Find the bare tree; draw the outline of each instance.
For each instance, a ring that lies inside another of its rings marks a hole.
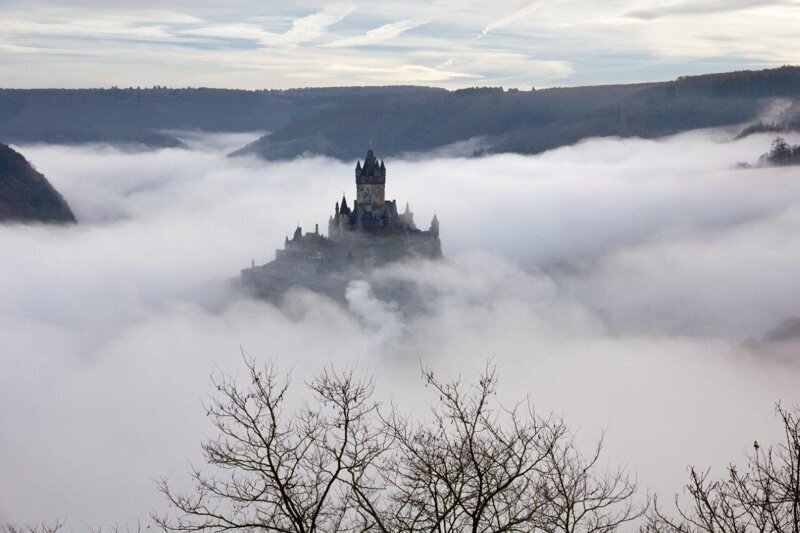
[[[38,524],[30,525],[0,524],[0,533],[58,533],[63,530],[64,524],[64,520],[56,520],[52,522],[43,522]]]
[[[530,530],[540,527],[547,501],[544,497],[543,476],[548,454],[566,431],[562,421],[539,418],[528,403],[504,410],[494,399],[497,382],[495,371],[487,368],[475,387],[466,386],[458,381],[448,383],[439,381],[430,370],[424,369],[423,374],[426,383],[438,397],[438,403],[433,406],[431,424],[413,423],[393,412],[385,425],[396,441],[396,451],[383,470],[389,491],[387,508],[395,531],[477,532]]]
[[[636,480],[632,479],[620,468],[611,472],[602,470],[599,465],[604,439],[599,440],[590,456],[580,454],[571,435],[563,435],[557,446],[551,447],[547,453],[545,469],[544,498],[548,503],[546,510],[546,531],[570,533],[606,533],[616,531],[621,525],[639,519],[646,511],[646,506],[637,507],[634,501],[637,485]]]
[[[437,398],[427,422],[412,422],[393,408],[382,414],[372,399],[373,383],[328,370],[308,385],[318,401],[286,416],[282,409],[290,383],[279,378],[273,365],[260,372],[249,360],[250,385],[244,389],[228,378],[215,379],[218,396],[207,409],[220,435],[202,446],[207,461],[227,472],[225,477],[209,477],[194,469],[195,492],[189,495],[175,494],[163,479],[159,487],[183,516],[155,518],[164,529],[178,531],[225,531],[234,529],[291,532],[336,531],[417,532],[491,532],[512,531],[582,533],[614,531],[619,525],[637,518],[641,512],[631,502],[637,485],[621,472],[606,474],[598,469],[602,440],[588,459],[579,453],[562,419],[539,416],[527,401],[507,410],[496,399],[497,376],[493,368],[487,368],[475,386],[439,381],[430,370],[422,369],[425,382]]]
[[[58,519],[51,522],[42,522],[34,525],[28,524],[22,526],[14,524],[0,524],[0,533],[60,533],[69,527],[65,520]],[[117,523],[109,527],[96,527],[85,525],[85,530],[91,533],[101,533],[108,530],[112,533],[141,533],[143,529],[149,529],[149,525],[143,528],[140,522],[137,522],[135,526],[131,524],[127,524],[121,525]]]
[[[252,360],[248,360],[250,387],[242,388],[233,380],[224,376],[213,380],[219,395],[206,408],[220,436],[203,444],[204,455],[209,463],[227,472],[224,477],[207,476],[196,469],[191,473],[197,487],[194,494],[179,494],[171,490],[166,479],[161,480],[159,488],[183,515],[174,520],[166,516],[154,517],[157,523],[167,531],[226,531],[235,529],[292,532],[340,531],[346,529],[352,494],[344,475],[358,476],[381,451],[382,435],[368,420],[377,406],[371,400],[373,389],[372,381],[357,379],[351,371],[340,375],[328,369],[309,385],[317,400],[286,416],[283,409],[290,381],[279,377],[273,364],[260,371]]]
[[[700,471],[690,468],[690,480],[686,487],[689,502],[686,506],[681,505],[678,496],[674,499],[678,517],[669,517],[656,506],[645,531],[672,533],[699,533],[800,532],[800,409],[786,410],[778,403],[776,412],[784,427],[784,441],[775,446],[764,448],[754,441],[752,454],[748,455],[747,468],[743,473],[734,465],[728,466],[727,477],[722,480],[711,480],[709,470]]]
[[[439,399],[432,409],[432,423],[412,423],[394,413],[385,423],[395,440],[397,451],[383,470],[387,475],[389,520],[395,531],[478,532],[511,531],[611,531],[620,524],[634,519],[640,515],[631,501],[636,485],[622,474],[608,477],[595,471],[602,445],[598,445],[595,455],[587,461],[578,452],[564,422],[556,418],[539,416],[528,402],[506,409],[496,401],[497,376],[494,368],[486,368],[475,387],[456,382],[442,382],[429,370],[423,368],[423,378]]]

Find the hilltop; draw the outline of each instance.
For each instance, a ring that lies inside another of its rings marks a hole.
[[[76,222],[75,216],[62,196],[57,192],[43,175],[34,169],[22,155],[6,145],[0,143],[0,222],[34,222],[57,223],[72,223]]]

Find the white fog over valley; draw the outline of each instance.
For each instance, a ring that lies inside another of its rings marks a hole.
[[[327,364],[375,375],[378,397],[410,413],[422,413],[429,399],[420,376],[420,360],[446,378],[475,376],[490,359],[498,366],[500,395],[507,404],[529,397],[540,411],[561,415],[589,447],[606,430],[605,462],[635,473],[643,489],[669,500],[685,483],[689,464],[721,474],[728,462],[741,460],[753,441],[774,442],[781,431],[773,416],[775,403],[800,404],[800,174],[797,167],[741,169],[735,163],[756,161],[773,137],[761,133],[734,142],[731,131],[694,131],[662,140],[594,139],[534,156],[497,155],[474,159],[417,154],[387,161],[387,198],[409,203],[421,229],[437,214],[446,261],[409,263],[388,267],[377,275],[411,281],[426,304],[424,314],[405,314],[393,302],[377,300],[366,281],[350,284],[347,307],[320,296],[298,290],[277,307],[237,293],[233,283],[242,268],[270,261],[296,225],[325,232],[336,201],[353,196],[356,153],[350,162],[314,157],[275,162],[225,155],[263,134],[184,134],[188,149],[128,150],[107,146],[15,145],[64,196],[80,221],[75,226],[0,225],[0,473],[0,523],[65,519],[71,528],[143,522],[166,505],[153,480],[166,474],[178,487],[187,487],[189,463],[202,465],[200,442],[214,431],[201,406],[211,391],[209,374],[220,371],[244,376],[241,350],[292,373],[299,402],[306,381]]]

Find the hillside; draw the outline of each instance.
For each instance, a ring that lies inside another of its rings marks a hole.
[[[182,144],[168,130],[241,131],[268,130],[269,134],[237,152],[272,159],[292,158],[307,152],[349,160],[371,142],[386,156],[434,150],[458,143],[464,155],[497,152],[535,153],[595,136],[658,137],[692,129],[754,123],[774,99],[800,99],[800,67],[783,67],[776,69],[683,77],[667,82],[518,91],[499,88],[480,88],[451,91],[427,87],[346,87],[251,91],[214,89],[178,89],[0,90],[0,141],[22,143],[38,142],[77,143],[95,142],[138,143],[150,146],[178,146]],[[784,124],[752,124],[752,128],[780,131],[793,126]]]
[[[200,88],[194,89],[140,88],[84,89],[0,89],[0,141],[11,143],[86,143],[93,142],[138,143],[150,146],[179,146],[181,142],[163,130],[196,130],[238,132],[263,130],[270,131],[283,127],[345,99],[376,93],[389,94],[400,92],[442,91],[438,89],[399,87],[303,89],[279,91],[250,91]]]
[[[423,151],[480,137],[479,150],[486,152],[536,153],[594,136],[623,136],[658,137],[692,129],[733,125],[755,120],[773,98],[800,98],[800,67],[783,67],[778,69],[685,77],[669,82],[647,84],[553,89],[535,91],[469,90],[430,94],[371,96],[350,100],[327,108],[278,130],[241,150],[238,154],[255,154],[269,159],[293,157],[308,151],[346,159],[371,141],[386,155]]]
[[[57,223],[72,223],[76,222],[74,215],[63,197],[57,192],[43,175],[34,169],[22,155],[4,144],[0,144],[0,222],[34,222]]]

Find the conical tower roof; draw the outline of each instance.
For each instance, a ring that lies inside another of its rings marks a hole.
[[[374,175],[375,170],[379,168],[379,164],[377,159],[372,148],[370,148],[367,153],[364,163],[363,168],[364,175]]]

